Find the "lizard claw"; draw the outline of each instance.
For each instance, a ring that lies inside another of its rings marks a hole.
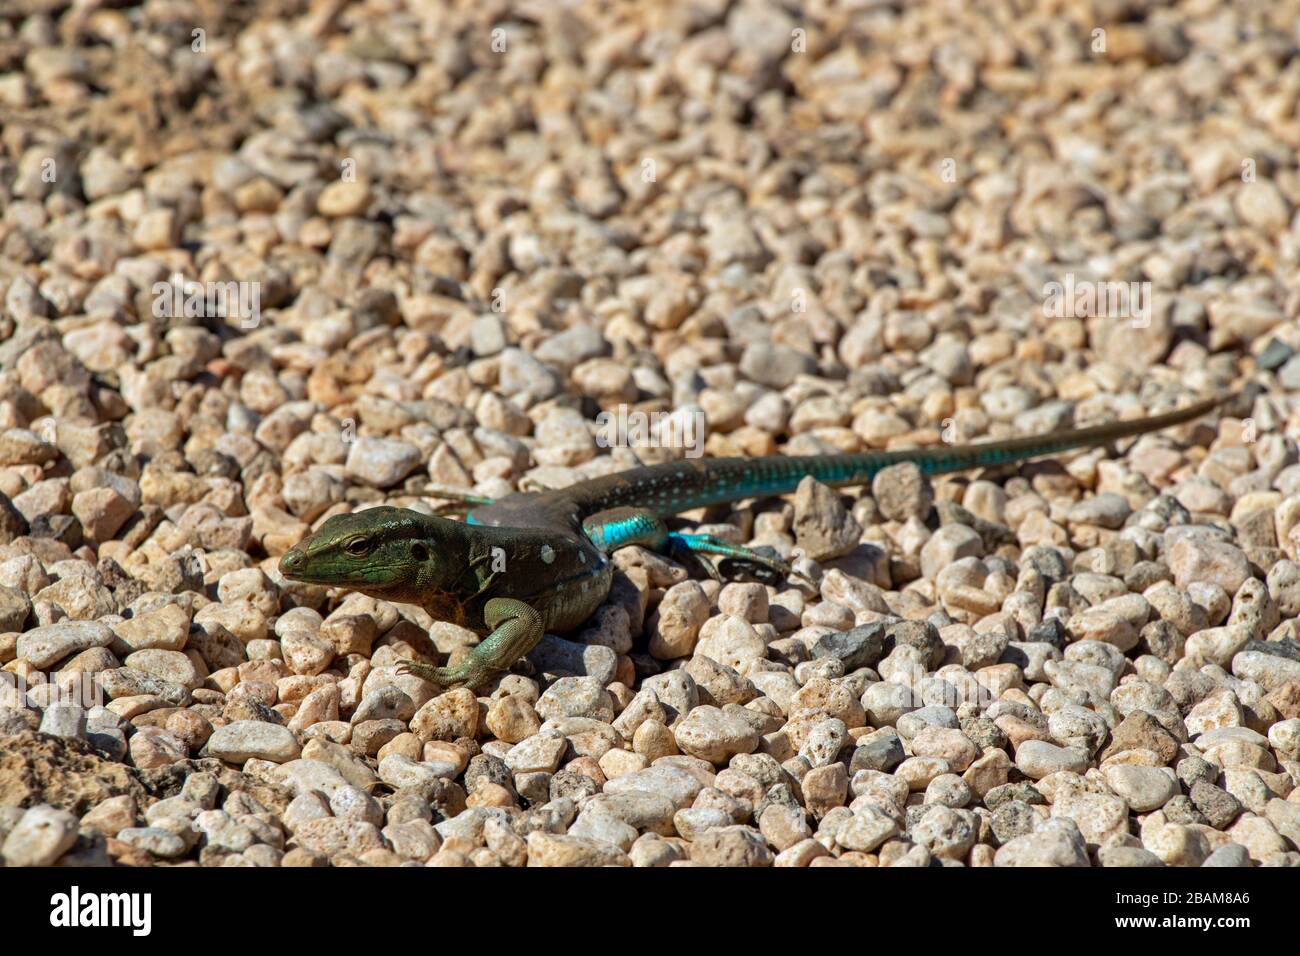
[[[692,554],[691,556],[704,570],[710,578],[721,583],[725,583],[725,580],[718,567],[711,561],[699,554]]]
[[[403,660],[396,665],[396,675],[401,676],[415,676],[435,685],[444,685],[443,681],[439,679],[441,669],[417,661]]]
[[[417,661],[403,660],[396,665],[398,675],[410,675],[418,677],[445,690],[462,685],[473,689],[482,685],[498,669],[484,663],[471,655],[455,667],[437,667]]]
[[[818,586],[814,580],[807,574],[791,567],[787,575],[795,579],[815,592],[819,590]]]

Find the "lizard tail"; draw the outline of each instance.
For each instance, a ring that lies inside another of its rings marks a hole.
[[[1213,410],[1231,398],[1229,393],[1197,402],[1185,408],[1146,418],[1118,421],[1090,427],[1055,432],[1050,434],[959,446],[897,451],[844,457],[859,460],[864,468],[847,483],[861,483],[864,478],[868,480],[885,467],[902,462],[915,462],[926,475],[933,475],[1021,461],[1074,449],[1092,447],[1123,438],[1161,430],[1191,421]],[[828,483],[838,483],[837,479],[828,476]]]
[[[646,509],[661,516],[740,499],[791,493],[807,475],[834,487],[869,484],[878,472],[898,463],[915,463],[926,476],[1000,465],[1096,445],[1185,423],[1209,412],[1232,397],[1224,394],[1163,415],[994,442],[845,455],[768,456],[754,459],[728,458],[677,461],[609,476],[585,483],[581,495],[575,499],[583,516],[619,506]]]

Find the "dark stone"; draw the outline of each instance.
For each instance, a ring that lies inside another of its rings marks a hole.
[[[1191,513],[1171,495],[1161,494],[1147,503],[1144,509],[1160,517],[1170,526],[1191,524]]]
[[[284,718],[282,714],[260,700],[249,696],[231,698],[224,706],[222,713],[223,718],[230,722],[251,720],[279,725],[284,724]]]
[[[403,795],[415,795],[431,808],[434,824],[457,816],[466,809],[466,792],[459,784],[444,778],[439,778],[429,782],[412,785],[397,792]]]
[[[1176,773],[1184,788],[1189,791],[1198,782],[1202,781],[1212,784],[1218,779],[1219,768],[1203,758],[1196,756],[1191,756],[1179,761],[1176,767]]]
[[[1068,642],[1062,622],[1056,616],[1045,619],[1033,627],[1026,636],[1026,641],[1032,643],[1047,643],[1063,651]]]
[[[553,775],[547,772],[530,772],[518,774],[515,781],[518,794],[530,807],[543,805],[551,800],[551,784]]]
[[[1026,550],[1021,557],[1021,565],[1033,567],[1041,576],[1049,582],[1054,582],[1065,579],[1068,574],[1068,567],[1062,554],[1056,549],[1046,545],[1037,545]]]
[[[240,466],[238,461],[230,456],[212,449],[199,449],[191,457],[191,463],[196,474],[215,477],[221,477],[233,480],[238,479],[240,474]]]
[[[1133,749],[1146,749],[1155,752],[1165,766],[1175,758],[1180,746],[1179,741],[1148,712],[1140,710],[1134,710],[1113,731],[1111,743],[1102,754],[1103,760],[1123,751]]]
[[[1242,650],[1269,654],[1287,659],[1294,662],[1300,662],[1300,644],[1289,638],[1282,638],[1278,640],[1263,641],[1251,639]]]
[[[1007,735],[991,720],[985,717],[966,718],[961,723],[961,730],[982,750],[989,748],[1005,749],[1009,741]]]
[[[769,806],[780,805],[802,813],[803,809],[790,786],[784,783],[780,783],[770,787],[754,808],[752,818],[757,821],[761,819],[763,813]]]
[[[1172,798],[1161,808],[1169,822],[1187,825],[1193,824],[1208,825],[1208,820],[1197,808],[1193,802],[1188,796],[1180,794]]]
[[[83,544],[84,538],[81,523],[75,516],[69,515],[58,514],[54,515],[39,515],[30,524],[30,536],[34,538],[50,538],[66,544],[70,549],[75,550]]]
[[[927,655],[930,670],[936,669],[941,665],[945,650],[937,629],[933,624],[927,621],[899,621],[886,623],[884,654],[889,655],[897,645],[909,645],[917,648]]]
[[[1009,801],[1016,801],[1029,805],[1046,805],[1046,800],[1042,793],[1029,783],[1022,782],[1004,784],[991,789],[985,796],[984,804],[989,810],[995,810],[1003,804]]]
[[[1033,832],[1039,819],[1037,812],[1033,810],[1030,804],[1018,799],[1009,799],[999,805],[991,815],[990,826],[994,835],[1000,844],[1004,844],[1017,837]]]
[[[1242,804],[1230,793],[1202,779],[1193,784],[1190,790],[1190,799],[1212,827],[1219,830],[1223,830],[1230,826],[1242,811]]]
[[[936,807],[936,804],[913,804],[905,807],[905,812],[904,827],[907,834],[911,835],[916,827],[928,813]]]
[[[353,726],[350,745],[353,752],[374,757],[383,746],[407,730],[406,722],[393,718],[386,718],[361,721]]]
[[[11,499],[6,495],[0,492],[0,544],[10,544],[14,538],[27,535],[30,529],[27,521],[12,503]]]
[[[1184,656],[1185,638],[1169,621],[1157,620],[1146,624],[1140,632],[1139,651],[1153,655],[1171,666]]]
[[[549,785],[549,794],[551,801],[565,797],[570,797],[581,803],[587,798],[600,792],[600,788],[596,781],[585,775],[564,768],[551,777]]]
[[[235,635],[217,621],[201,625],[191,624],[186,644],[187,649],[197,650],[211,669],[215,670],[238,666],[246,658],[243,644]],[[120,592],[113,592],[116,599]]]
[[[511,772],[503,760],[490,754],[480,753],[470,759],[464,774],[464,782],[467,792],[474,793],[484,781],[496,784],[504,787],[513,793],[513,781]]]
[[[633,663],[638,683],[646,678],[659,674],[662,670],[662,665],[658,660],[645,653],[633,653],[629,655]]]
[[[396,296],[391,290],[374,287],[367,287],[356,292],[353,296],[352,308],[361,329],[368,329],[380,326],[392,326],[401,324],[401,317]]]
[[[31,610],[31,602],[27,595],[19,589],[0,585],[0,632],[21,632]]]
[[[1288,362],[1295,353],[1289,345],[1281,340],[1274,337],[1268,343],[1256,359],[1256,364],[1261,370],[1274,371],[1280,368]]]
[[[846,673],[864,667],[874,667],[884,656],[886,625],[881,622],[873,622],[845,631],[825,635],[818,639],[811,650],[814,659],[832,657],[843,662]]]
[[[857,740],[859,745],[854,749],[849,768],[850,775],[860,770],[890,771],[905,759],[905,754],[902,741],[897,732],[892,728],[883,728]]]

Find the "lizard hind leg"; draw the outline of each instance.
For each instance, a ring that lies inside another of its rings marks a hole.
[[[588,539],[603,553],[608,555],[617,549],[633,545],[639,545],[655,551],[664,551],[671,536],[662,518],[647,510],[629,507],[622,507],[599,512],[583,520],[583,530]]]
[[[756,550],[728,544],[711,535],[668,531],[662,518],[647,510],[629,507],[623,507],[600,512],[587,518],[583,523],[584,534],[606,555],[622,547],[640,545],[675,558],[698,564],[714,579],[721,581],[724,577],[707,555],[716,555],[731,577],[751,577],[764,583],[778,584],[792,575],[808,580],[793,570],[789,564],[773,554],[765,554]]]
[[[406,661],[399,665],[399,673],[411,674],[443,687],[460,683],[473,690],[486,682],[495,674],[504,671],[534,648],[544,636],[543,620],[538,611],[526,603],[508,598],[493,598],[484,605],[484,621],[493,631],[455,667],[435,667],[418,662]]]
[[[670,532],[668,536],[668,553],[675,557],[691,557],[700,562],[715,580],[723,580],[723,575],[703,555],[715,555],[720,559],[719,564],[728,571],[728,577],[751,577],[763,583],[777,585],[788,577],[795,576],[811,583],[805,575],[795,571],[790,564],[774,554],[765,554],[757,550],[726,543],[711,535],[676,532]]]

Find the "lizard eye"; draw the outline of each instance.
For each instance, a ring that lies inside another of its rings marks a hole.
[[[364,557],[370,552],[370,543],[363,537],[356,537],[346,543],[344,549],[347,554],[357,557]]]
[[[418,562],[423,562],[429,560],[429,553],[427,547],[420,543],[414,543],[411,548],[412,558]]]

